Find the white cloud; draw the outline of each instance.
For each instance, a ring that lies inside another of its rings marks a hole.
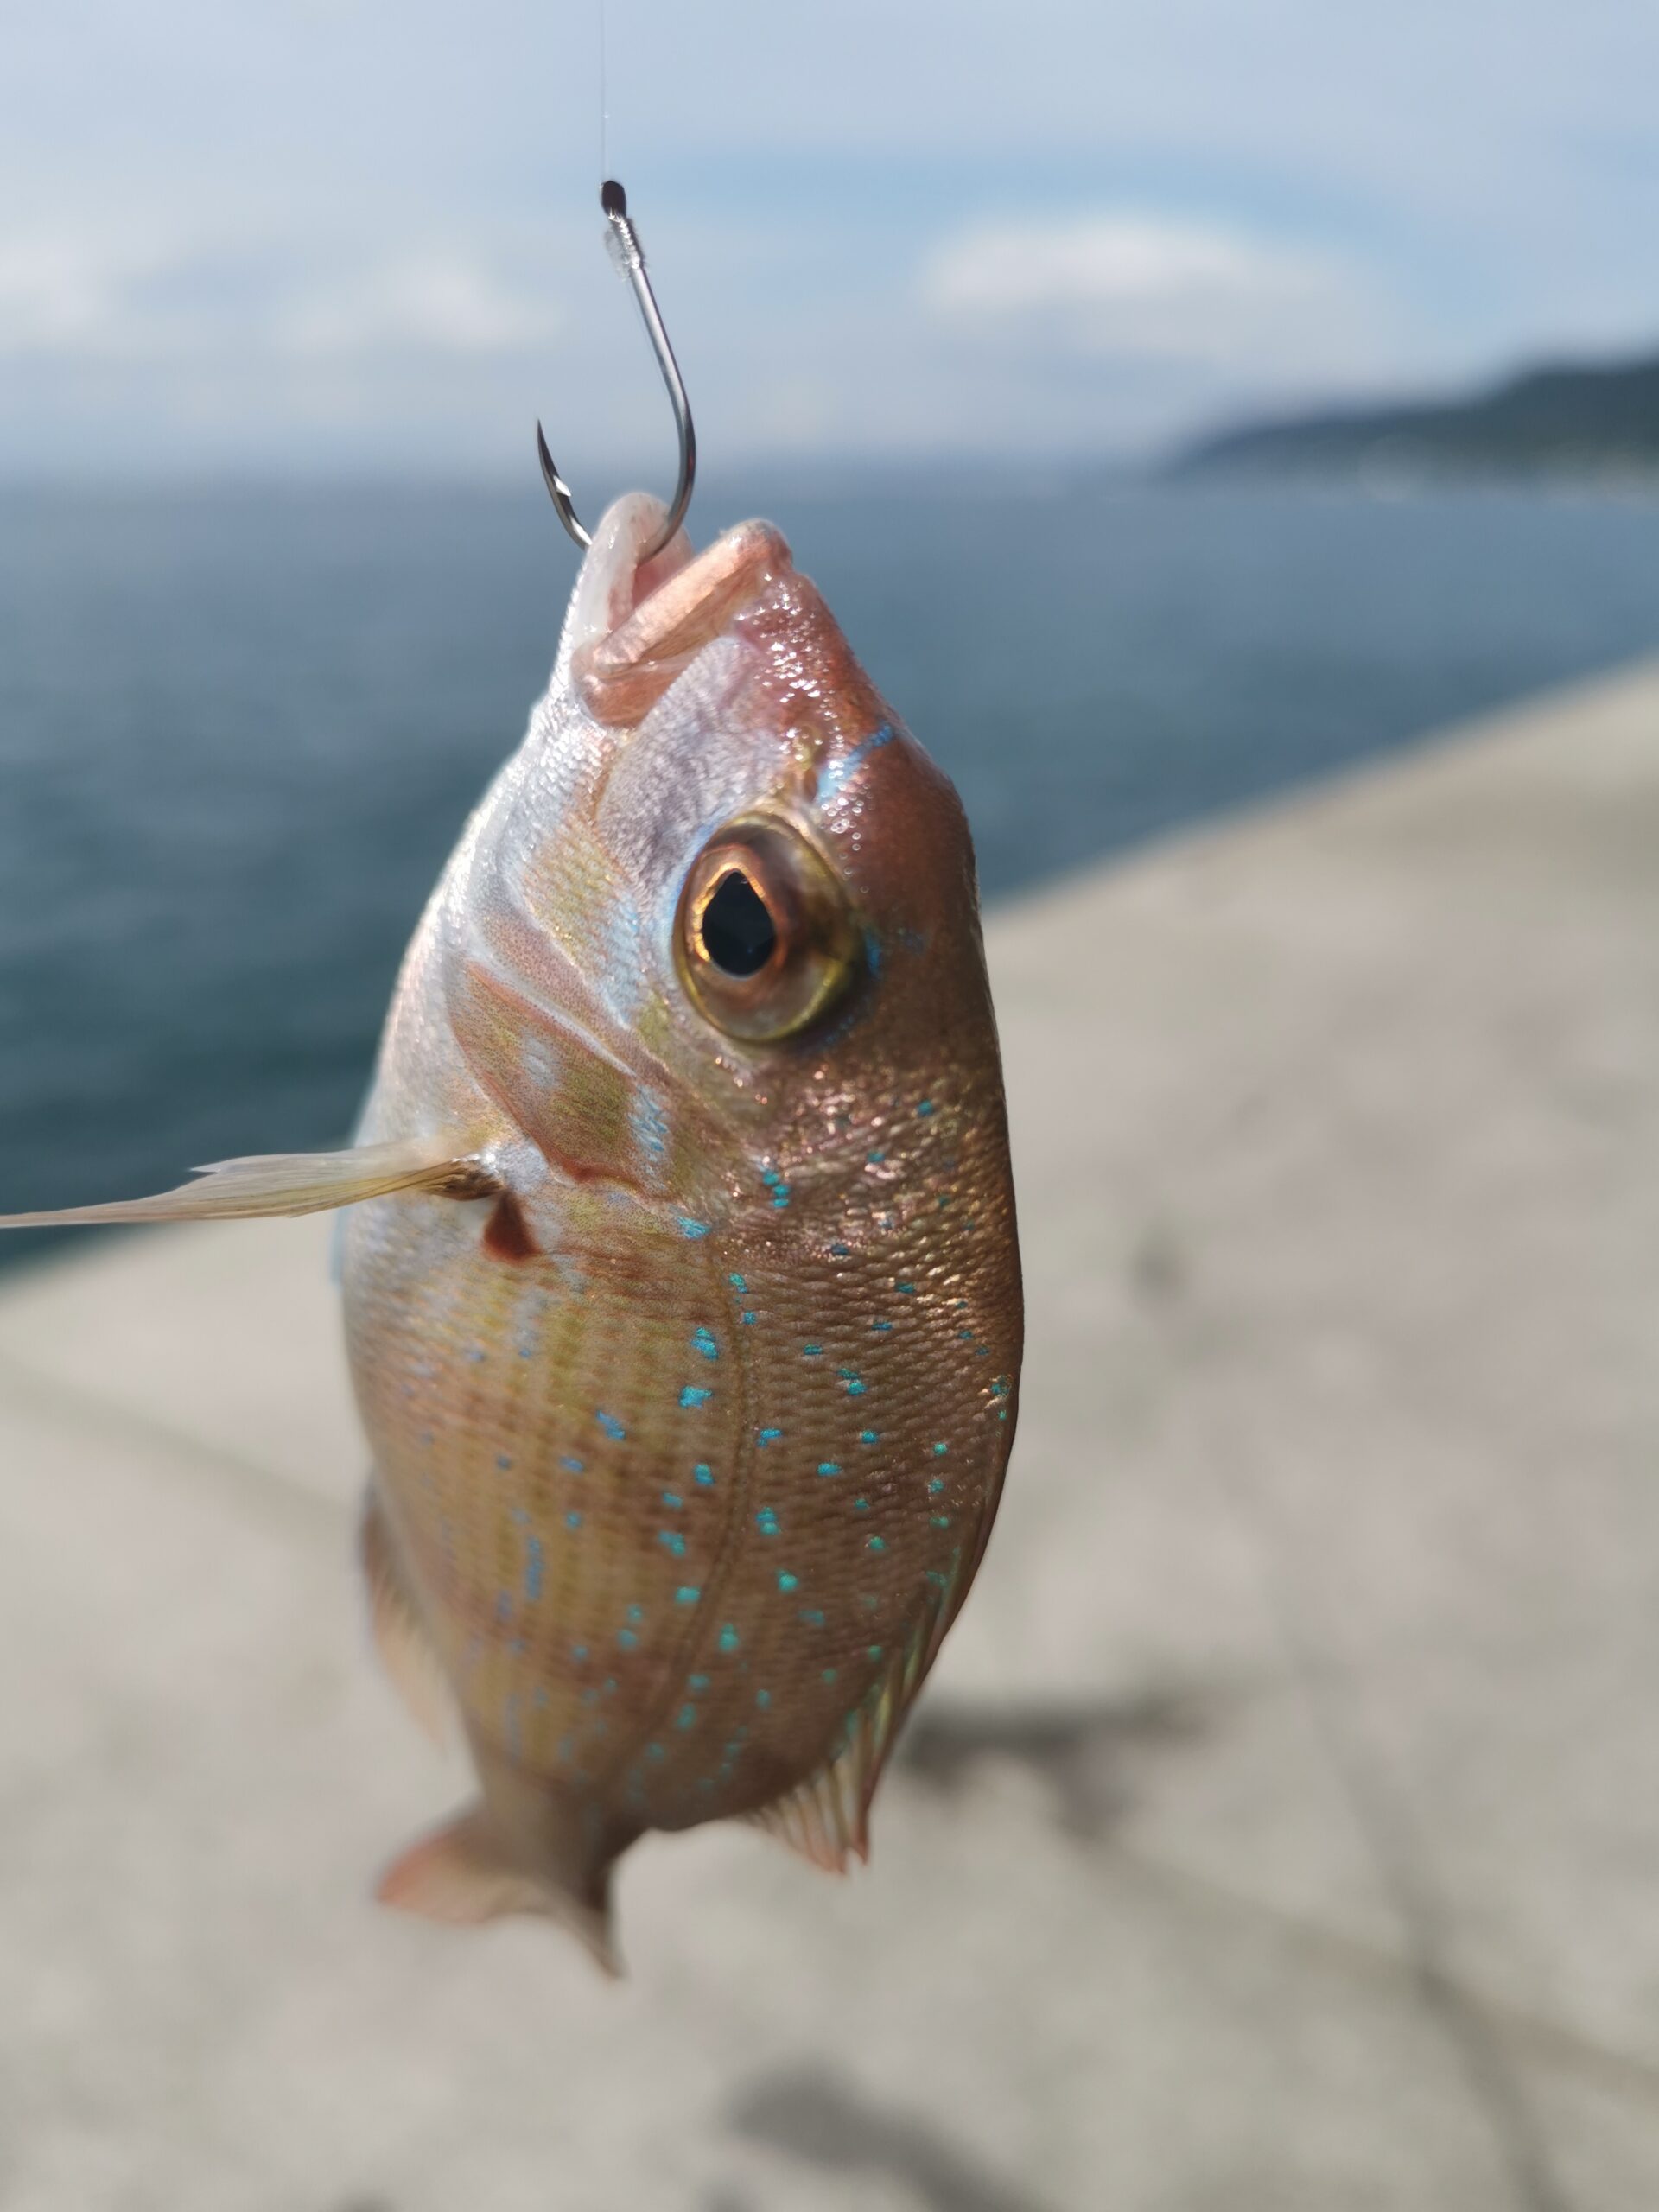
[[[439,251],[403,257],[301,296],[280,308],[273,317],[272,335],[279,346],[302,356],[340,356],[391,349],[480,356],[512,353],[549,343],[559,327],[559,317],[544,302],[524,299],[480,263],[453,252]]]
[[[118,316],[120,275],[109,257],[77,240],[16,236],[0,242],[0,357],[85,352],[106,348]]]
[[[146,245],[116,236],[16,236],[0,243],[0,359],[155,361],[236,353],[249,359],[341,360],[384,353],[488,358],[546,346],[557,335],[561,319],[545,298],[528,300],[500,278],[484,257],[448,246],[383,252],[256,248],[200,238]]]
[[[1353,271],[1334,261],[1221,227],[1152,214],[1100,212],[1064,221],[1006,221],[980,225],[946,242],[923,271],[923,294],[930,310],[959,327],[1014,345],[1066,349],[1090,357],[1160,360],[1232,370],[1335,372],[1351,361],[1376,359],[1379,307]]]

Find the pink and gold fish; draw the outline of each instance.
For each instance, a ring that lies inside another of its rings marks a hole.
[[[343,1208],[343,1304],[356,1392],[373,1454],[361,1540],[378,1642],[395,1681],[422,1718],[459,1717],[479,1781],[477,1802],[402,1854],[380,1883],[385,1901],[448,1922],[540,1912],[569,1925],[609,1965],[611,1869],[639,1835],[736,1815],[762,1823],[827,1869],[866,1854],[868,1808],[899,1726],[968,1590],[988,1539],[1012,1439],[1021,1339],[1020,1287],[1002,1090],[968,829],[953,787],[887,709],[776,531],[746,523],[694,557],[683,534],[643,562],[664,510],[635,494],[606,517],[577,582],[550,689],[451,856],[404,961],[357,1145],[346,1153],[225,1163],[176,1193],[20,1221],[173,1219]]]

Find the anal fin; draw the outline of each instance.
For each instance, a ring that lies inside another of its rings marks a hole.
[[[359,1535],[359,1557],[365,1579],[372,1637],[386,1675],[416,1721],[437,1745],[444,1743],[454,1713],[447,1680],[407,1577],[372,1478],[366,1490]]]
[[[828,1760],[789,1792],[745,1817],[824,1872],[844,1873],[852,1857],[867,1863],[869,1853],[868,1817],[873,1799],[903,1721],[938,1648],[950,1616],[949,1587],[915,1626],[904,1648],[850,1717],[843,1738]]]
[[[424,1191],[465,1198],[478,1198],[500,1187],[488,1170],[451,1138],[400,1140],[328,1153],[258,1155],[226,1160],[194,1170],[199,1179],[163,1192],[130,1200],[0,1216],[0,1229],[293,1216],[327,1211],[398,1192]]]

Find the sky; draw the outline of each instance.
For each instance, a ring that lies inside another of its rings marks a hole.
[[[601,12],[607,169],[626,181],[710,462],[806,457],[1032,459],[1144,454],[1211,424],[1332,397],[1458,388],[1541,358],[1613,356],[1659,344],[1658,4],[1646,0],[1395,0],[1386,9],[1314,0],[3,0],[0,35],[0,474],[97,475],[409,473],[507,478],[524,468],[537,415],[571,480],[669,468],[671,427],[631,303],[600,245]]]

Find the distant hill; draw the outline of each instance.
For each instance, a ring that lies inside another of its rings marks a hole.
[[[1175,454],[1167,473],[1176,475],[1513,475],[1544,473],[1603,476],[1659,472],[1659,356],[1613,366],[1551,366],[1522,373],[1484,393],[1461,400],[1332,410],[1229,429],[1201,439]]]

